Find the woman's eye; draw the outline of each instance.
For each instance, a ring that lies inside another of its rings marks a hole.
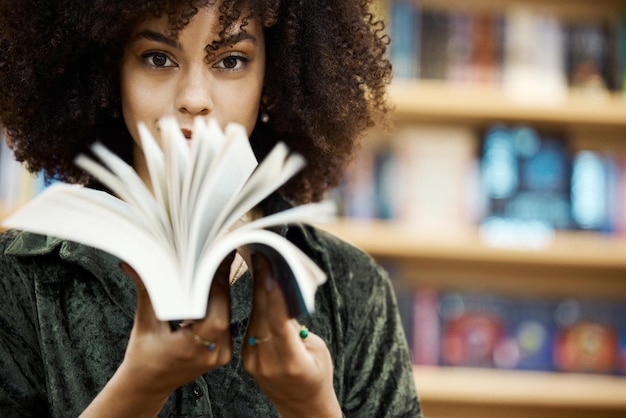
[[[154,53],[148,53],[143,55],[143,57],[147,63],[155,67],[172,67],[176,65],[172,61],[166,54],[162,53],[152,52]]]
[[[231,71],[241,70],[250,61],[246,57],[238,55],[230,55],[221,59],[214,65],[215,67]]]

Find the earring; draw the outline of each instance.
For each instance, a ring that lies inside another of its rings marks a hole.
[[[270,116],[268,112],[274,106],[269,103],[269,98],[264,93],[261,97],[260,110],[260,121],[263,123],[267,124],[270,120]]]

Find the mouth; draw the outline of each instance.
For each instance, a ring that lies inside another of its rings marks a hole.
[[[181,131],[183,135],[187,140],[191,140],[192,136],[192,130],[184,128],[181,128]]]

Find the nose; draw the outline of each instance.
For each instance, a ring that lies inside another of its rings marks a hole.
[[[175,105],[176,109],[181,113],[193,116],[207,116],[213,109],[213,103],[211,95],[211,86],[206,67],[200,66],[193,66],[182,73],[179,82]]]

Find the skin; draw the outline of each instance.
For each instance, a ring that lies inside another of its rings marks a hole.
[[[166,20],[148,20],[135,29],[120,65],[123,116],[134,139],[135,167],[145,181],[149,181],[136,127],[138,121],[144,122],[154,136],[158,139],[158,120],[166,115],[175,117],[183,129],[183,133],[190,138],[193,117],[216,118],[221,125],[231,121],[241,123],[250,134],[257,120],[265,68],[265,54],[263,33],[260,25],[252,21],[244,28],[248,35],[238,38],[237,44],[222,47],[208,59],[205,47],[218,37],[215,31],[217,16],[213,7],[200,10],[175,38],[168,35]],[[180,386],[230,361],[232,353],[232,342],[229,330],[230,316],[229,275],[232,258],[223,263],[212,284],[206,318],[172,332],[168,323],[157,320],[141,278],[127,265],[120,266],[135,281],[137,292],[137,310],[124,360],[112,378],[84,412],[82,417],[156,417],[170,394]],[[289,317],[283,295],[266,260],[253,254],[251,271],[254,277],[254,304],[247,336],[270,337],[268,341],[255,346],[245,345],[242,354],[245,368],[249,372],[283,417],[341,417],[341,412],[333,386],[332,360],[324,342],[312,332],[304,341],[298,335],[299,325]],[[216,343],[216,350],[209,351],[194,339],[194,334]]]

